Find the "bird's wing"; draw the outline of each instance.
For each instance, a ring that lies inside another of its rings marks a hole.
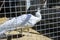
[[[28,22],[26,23],[28,23],[33,27],[36,23],[40,21],[42,19],[39,19],[39,18],[32,15],[31,16]]]
[[[23,27],[29,26],[30,27],[34,26],[34,23],[35,25],[38,21],[40,19],[36,17],[31,14],[24,14],[26,15],[22,15],[18,17],[12,19],[8,21],[7,21],[1,25],[0,26],[0,32],[1,32],[5,33],[3,31],[13,30],[17,28],[18,27],[22,28]]]
[[[24,25],[29,19],[28,15],[29,16],[30,15],[25,14],[20,16],[7,21],[1,25],[0,26],[0,32],[1,32],[5,30],[13,30],[17,28],[17,27],[21,27],[21,29],[23,25],[24,27]]]

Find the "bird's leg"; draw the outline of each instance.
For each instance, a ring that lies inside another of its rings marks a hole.
[[[21,35],[23,31],[24,33],[25,28],[20,28],[14,31],[18,31]]]
[[[19,30],[15,30],[17,31],[21,34],[22,34],[22,30],[23,31],[21,27]]]
[[[28,33],[29,31],[29,27],[27,25],[26,30]]]
[[[24,30],[24,32],[29,33],[29,26],[27,26]],[[29,34],[26,35],[29,36]]]
[[[20,32],[18,33],[23,35],[23,32],[29,32],[29,26],[28,26],[24,28],[20,28],[14,31]]]
[[[21,28],[21,35],[23,31],[23,28]]]
[[[18,30],[19,33],[24,32],[29,32],[29,27],[27,25],[27,27],[19,29]]]

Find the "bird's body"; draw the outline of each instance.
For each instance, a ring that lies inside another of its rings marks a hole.
[[[28,27],[32,27],[38,22],[41,20],[41,15],[39,10],[35,13],[38,15],[34,16],[31,14],[24,14],[20,16],[13,18],[12,19],[7,21],[1,25],[0,26],[0,35],[5,33],[6,32],[10,30],[15,30],[17,27],[24,28],[28,26]]]

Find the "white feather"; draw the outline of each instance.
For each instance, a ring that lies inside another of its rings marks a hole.
[[[0,26],[0,34],[3,33],[4,33],[7,31],[11,30],[15,30],[17,27],[21,28],[25,27],[24,28],[28,26],[28,27],[32,27],[38,22],[41,20],[41,15],[39,9],[38,10],[36,13],[36,16],[34,16],[31,14],[26,14],[19,16],[15,18],[10,19],[12,20],[7,21],[1,25]],[[5,31],[5,32],[4,32],[4,31]]]

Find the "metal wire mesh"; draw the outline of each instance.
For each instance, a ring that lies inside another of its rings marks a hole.
[[[42,20],[33,27],[33,29],[34,29],[39,32],[48,37],[53,39],[54,40],[59,40],[60,37],[59,33],[60,35],[60,8],[58,8],[59,5],[60,7],[60,3],[59,0],[30,0],[30,7],[29,7],[27,11],[27,9],[26,0],[0,0],[0,17],[6,17],[10,18],[19,16],[20,15],[24,14],[28,13],[26,14],[30,13],[34,15],[36,14],[34,13],[38,10],[36,10],[38,6],[41,8]],[[46,8],[43,7],[45,2],[47,1],[46,6]],[[56,7],[57,6],[57,9]],[[8,38],[8,37],[7,36],[7,38]]]

